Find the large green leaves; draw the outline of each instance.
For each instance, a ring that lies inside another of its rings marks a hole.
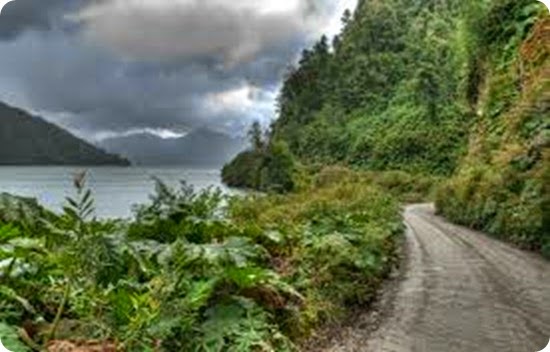
[[[8,325],[4,323],[0,322],[0,340],[3,345],[9,350],[13,352],[30,352],[31,350],[19,340],[17,329]]]

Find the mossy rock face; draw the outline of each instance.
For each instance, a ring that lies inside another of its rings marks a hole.
[[[548,73],[550,69],[550,22],[546,16],[536,16],[527,34],[518,33],[507,41],[514,45],[514,58],[506,61],[507,56],[498,45],[485,57],[485,66],[489,67],[492,74],[488,75],[484,89],[501,93],[483,97],[480,103],[484,107],[506,103],[506,107],[493,114],[480,116],[468,154],[456,174],[440,188],[437,199],[438,211],[453,221],[485,231],[523,248],[537,251],[550,258],[548,181],[550,173],[550,103]],[[511,100],[504,101],[504,96],[514,96]],[[514,85],[504,85],[500,83],[513,81]]]

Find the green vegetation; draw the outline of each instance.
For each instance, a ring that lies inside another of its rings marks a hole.
[[[549,23],[544,5],[528,0],[443,1],[362,0],[355,13],[344,14],[345,30],[329,44],[326,37],[304,52],[298,66],[289,71],[279,98],[279,118],[266,135],[256,123],[250,133],[251,147],[224,168],[222,177],[230,185],[260,190],[265,194],[230,199],[212,190],[197,193],[185,185],[173,191],[160,182],[150,203],[137,207],[134,221],[99,221],[93,217],[93,199],[82,178],[75,180],[77,198],[69,199],[63,215],[55,215],[27,200],[8,198],[0,204],[0,337],[15,351],[44,348],[60,352],[62,344],[91,345],[98,342],[127,351],[291,351],[320,324],[341,317],[351,306],[368,303],[396,261],[396,251],[402,229],[398,203],[430,200],[437,188],[437,209],[452,220],[490,232],[523,247],[550,255],[549,216],[550,196],[549,105]]]
[[[549,44],[550,24],[548,17],[539,16],[539,7],[528,1],[504,1],[480,8],[478,14],[483,20],[470,31],[473,39],[480,47],[472,55],[472,59],[476,64],[471,75],[476,79],[470,82],[473,108],[479,111],[468,154],[455,175],[441,189],[437,198],[437,205],[440,212],[452,220],[493,234],[527,249],[538,250],[550,258],[550,197],[550,108],[550,82],[548,73],[550,69],[550,48]]]
[[[75,178],[76,196],[68,200],[63,215],[46,214],[38,221],[27,223],[28,216],[0,220],[0,338],[15,352],[46,348],[50,351],[62,351],[63,346],[80,346],[86,352],[98,344],[126,351],[295,351],[298,343],[319,325],[342,316],[349,307],[368,303],[384,278],[396,263],[396,250],[402,227],[398,204],[389,196],[367,183],[349,179],[337,182],[326,180],[313,189],[286,195],[228,198],[213,190],[197,192],[183,183],[180,190],[173,190],[159,182],[156,194],[148,204],[137,207],[134,221],[100,221],[94,218],[94,202],[83,176]],[[43,212],[40,207],[23,211]]]
[[[431,201],[435,198],[435,194],[444,178],[418,174],[414,175],[401,171],[363,171],[355,170],[340,166],[331,166],[316,170],[308,170],[315,175],[312,180],[307,180],[316,187],[323,187],[328,184],[332,184],[340,182],[351,182],[365,185],[366,186],[374,186],[381,189],[386,193],[403,203],[418,203]]]
[[[467,143],[467,132],[470,120],[458,100],[461,61],[453,55],[459,44],[454,20],[460,11],[458,1],[427,1],[418,2],[392,1],[361,1],[354,15],[347,13],[343,19],[345,26],[343,33],[334,39],[331,49],[325,36],[311,49],[304,51],[298,67],[289,72],[279,98],[280,117],[272,127],[273,140],[284,140],[293,152],[303,163],[342,164],[374,170],[397,170],[444,175],[452,173]]]
[[[249,132],[250,142],[253,148],[240,154],[230,163],[225,166],[222,171],[222,177],[225,183],[234,187],[259,190],[263,191],[286,192],[293,191],[296,187],[295,173],[297,172],[297,167],[293,156],[289,150],[287,144],[282,141],[276,141],[266,140],[263,135],[259,123],[255,122]]]
[[[439,212],[456,222],[481,229],[526,248],[541,251],[550,256],[549,213],[549,136],[550,124],[549,95],[549,25],[546,6],[531,0],[486,0],[480,1],[446,0],[413,1],[395,0],[362,0],[354,13],[345,12],[343,32],[331,41],[324,36],[310,49],[304,51],[298,65],[288,72],[278,100],[279,118],[271,127],[266,145],[285,144],[296,160],[291,170],[287,169],[298,187],[302,186],[305,171],[307,181],[326,166],[335,165],[358,172],[357,179],[370,174],[371,180],[405,201],[432,199],[434,185],[442,184],[436,198]],[[225,180],[228,184],[268,190],[270,186],[256,180],[266,155],[250,151],[243,154],[228,165]]]
[[[47,122],[39,117],[32,116],[22,110],[11,107],[0,102],[0,139],[3,145],[0,149],[0,165],[115,165],[128,166],[129,162],[119,156],[107,153],[73,135],[57,126]]]

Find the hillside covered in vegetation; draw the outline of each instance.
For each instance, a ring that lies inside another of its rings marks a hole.
[[[225,167],[223,175],[227,184],[267,190],[293,190],[303,182],[305,170],[318,170],[328,165],[338,165],[358,171],[379,172],[382,179],[387,172],[400,172],[402,176],[396,183],[425,182],[426,175],[446,181],[437,194],[439,211],[454,221],[488,231],[529,249],[549,251],[548,220],[548,190],[543,189],[548,183],[549,111],[549,32],[548,11],[544,5],[530,0],[495,0],[473,1],[443,0],[416,1],[394,0],[360,1],[356,12],[347,12],[343,18],[345,28],[340,35],[331,40],[324,37],[310,49],[304,51],[298,65],[289,71],[278,100],[279,116],[264,139]],[[253,130],[252,136],[262,136]]]
[[[475,82],[471,82],[473,95],[472,104],[478,115],[470,136],[468,152],[453,176],[438,192],[437,205],[441,213],[453,221],[482,230],[508,240],[524,248],[540,251],[550,258],[550,159],[550,18],[547,12],[538,18],[527,16],[529,7],[518,2],[502,5],[493,9],[480,27],[480,31],[475,39],[484,50],[478,50],[473,57]]]
[[[0,102],[0,140],[4,147],[0,149],[0,165],[120,165],[124,166],[129,165],[128,161],[116,155],[110,154],[78,138],[61,128],[38,117],[32,116],[23,110],[11,107]]]
[[[548,204],[550,101],[549,93],[549,25],[546,7],[531,0],[361,0],[356,11],[344,14],[344,32],[332,40],[324,38],[303,53],[300,63],[288,73],[279,97],[279,117],[266,134],[258,123],[250,131],[251,147],[223,168],[223,178],[229,185],[265,191],[232,198],[213,190],[197,192],[185,185],[175,191],[159,182],[150,203],[136,207],[133,219],[104,221],[94,217],[93,194],[86,188],[84,176],[75,178],[76,196],[69,198],[62,214],[54,214],[28,199],[0,196],[0,338],[10,350],[59,352],[67,350],[244,352],[253,351],[293,351],[321,325],[343,318],[352,308],[368,304],[397,263],[403,229],[400,202],[418,202],[434,194],[439,212],[454,221],[498,235],[522,247],[550,255]]]

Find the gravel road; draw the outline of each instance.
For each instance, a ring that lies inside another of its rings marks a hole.
[[[407,226],[407,258],[402,279],[397,282],[391,299],[377,315],[382,316],[379,328],[371,333],[366,325],[373,320],[370,316],[357,319],[355,326],[351,326],[326,348],[319,349],[323,351],[422,352],[537,352],[547,345],[550,337],[550,263],[537,255],[521,251],[485,235],[451,224],[436,216],[432,205],[415,205],[405,208],[405,219]]]

